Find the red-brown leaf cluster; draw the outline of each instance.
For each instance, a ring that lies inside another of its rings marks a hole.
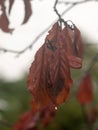
[[[58,22],[56,23],[55,23],[49,33],[46,37],[45,42],[42,46],[37,52],[35,56],[35,59],[31,66],[28,78],[28,88],[32,94],[35,101],[39,104],[39,109],[43,108],[48,104],[52,103],[56,105],[57,106],[60,104],[65,102],[69,97],[70,93],[70,89],[72,85],[72,81],[73,82],[71,78],[70,67],[77,69],[82,67],[82,44],[79,30],[77,29],[75,25],[74,26],[74,30],[68,27],[70,26],[66,26],[63,28],[60,26]]]
[[[79,85],[79,88],[77,94],[77,98],[79,102],[80,103],[84,105],[84,104],[88,104],[88,103],[92,102],[93,98],[93,86],[90,74],[88,72],[82,79]]]
[[[0,29],[5,32],[10,33],[12,33],[13,29],[10,29],[9,26],[10,22],[9,18],[7,14],[5,3],[5,0],[0,0],[0,4],[2,13],[0,17]],[[23,0],[25,8],[24,7],[25,14],[23,22],[23,24],[27,23],[27,22],[32,14],[32,11],[31,4],[30,0]],[[8,12],[10,16],[10,14],[15,0],[9,0],[9,7]]]
[[[70,89],[72,85],[73,81],[72,82],[70,68],[78,69],[82,67],[82,43],[80,33],[76,26],[74,24],[74,29],[72,29],[66,24],[64,28],[58,22],[53,25],[53,26],[49,33],[46,37],[45,42],[40,48],[37,52],[35,56],[35,59],[32,64],[30,70],[28,77],[27,84],[28,82],[28,88],[33,96],[33,100],[31,104],[32,106],[32,110],[21,117],[18,123],[14,126],[14,130],[38,130],[37,126],[39,122],[41,122],[43,127],[46,127],[53,119],[56,113],[56,106],[57,106],[65,102],[69,98],[70,94]]]

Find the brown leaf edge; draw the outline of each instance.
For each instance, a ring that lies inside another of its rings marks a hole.
[[[13,31],[13,29],[11,29],[8,27],[10,22],[9,21],[9,20],[6,14],[6,9],[4,1],[5,2],[4,0],[2,1],[0,1],[0,2],[2,13],[0,17],[0,26],[1,30],[7,33],[12,33]]]
[[[23,0],[25,8],[25,14],[24,19],[22,24],[28,23],[27,22],[32,14],[32,13],[31,0]]]
[[[9,0],[9,15],[11,12],[11,10],[15,0]]]

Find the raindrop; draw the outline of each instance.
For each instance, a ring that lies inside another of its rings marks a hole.
[[[57,110],[58,109],[55,105],[55,110]]]

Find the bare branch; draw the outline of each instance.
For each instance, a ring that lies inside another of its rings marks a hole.
[[[40,33],[39,34],[34,40],[34,41],[22,50],[20,51],[13,50],[2,48],[0,48],[0,51],[6,53],[6,52],[13,53],[19,56],[21,54],[27,51],[27,50],[32,48],[33,46],[38,40],[41,36],[43,36],[44,33],[48,31],[47,30],[51,27],[52,24],[50,25],[44,30]]]
[[[71,2],[67,1],[58,1],[58,5],[59,4],[72,5],[76,5],[81,4],[88,2],[90,2],[94,1],[98,2],[98,0],[82,0],[84,1],[79,1],[73,2],[69,1]]]

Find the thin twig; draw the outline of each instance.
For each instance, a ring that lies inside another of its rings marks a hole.
[[[97,1],[98,3],[98,0],[84,0],[82,1],[78,1],[74,2],[70,1],[71,2],[67,1],[59,1],[58,4],[73,5],[75,5],[82,4],[88,2]]]
[[[58,0],[56,0],[54,6],[54,10],[58,16],[59,18],[60,20],[61,18],[61,16],[58,11],[56,7],[58,3]]]
[[[43,34],[47,32],[47,31],[51,26],[53,24],[50,25],[44,30],[40,33],[39,32],[39,36],[38,34],[37,36],[31,44],[30,44],[22,50],[20,51],[12,50],[10,49],[0,48],[0,52],[1,51],[5,53],[7,52],[12,53],[19,55],[27,51],[27,50],[32,48],[33,46],[38,40],[42,35],[43,37]]]

